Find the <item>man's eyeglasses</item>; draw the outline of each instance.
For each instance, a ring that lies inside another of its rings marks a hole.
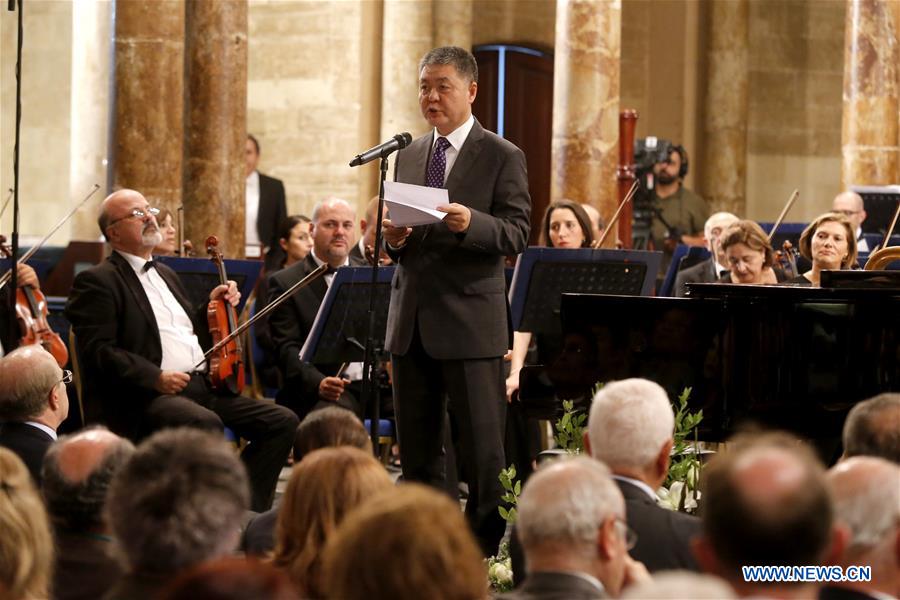
[[[73,372],[69,370],[62,370],[62,379],[58,383],[70,384],[73,380]]]
[[[629,527],[625,520],[620,517],[616,517],[615,520],[616,525],[620,528],[620,533],[625,543],[626,550],[631,551],[635,546],[638,539],[637,533]]]
[[[129,215],[114,220],[107,225],[109,227],[121,221],[133,218],[137,218],[142,219],[149,214],[155,217],[160,213],[160,209],[155,207],[149,207],[145,209],[133,209]]]

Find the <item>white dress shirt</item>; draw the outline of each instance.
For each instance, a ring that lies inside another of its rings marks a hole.
[[[444,176],[445,188],[447,179],[451,171],[456,159],[474,124],[474,116],[470,115],[467,121],[455,130],[445,137],[451,145],[445,149],[446,163]],[[433,138],[433,149],[438,137],[442,137],[435,128]],[[454,201],[451,197],[450,202]]]
[[[58,439],[58,435],[56,431],[50,427],[44,424],[33,421],[26,421],[25,424],[29,425],[47,433],[54,441]]]
[[[260,197],[260,192],[259,173],[255,170],[246,178],[245,191],[245,242],[247,249],[246,256],[251,257],[256,257],[260,256],[260,248],[262,244],[259,238],[257,227]]]
[[[193,329],[193,324],[182,306],[175,297],[155,267],[144,271],[145,259],[117,250],[133,269],[150,303],[158,327],[162,349],[161,370],[188,372],[196,370],[205,371],[206,365],[203,352]]]

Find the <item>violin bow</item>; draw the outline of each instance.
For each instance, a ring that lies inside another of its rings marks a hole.
[[[779,226],[780,226],[786,215],[799,195],[799,189],[794,189],[793,193],[792,193],[779,216],[773,226],[767,238],[770,244]]]
[[[615,227],[622,211],[626,204],[632,199],[638,188],[638,181],[635,180],[625,197],[620,204],[609,223],[607,225],[599,240],[591,247],[600,248]]]

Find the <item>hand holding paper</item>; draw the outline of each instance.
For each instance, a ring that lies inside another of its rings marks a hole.
[[[395,227],[408,227],[439,222],[448,214],[437,209],[438,206],[444,206],[450,204],[447,189],[435,188],[395,182],[385,181],[385,201],[389,210],[391,225]]]

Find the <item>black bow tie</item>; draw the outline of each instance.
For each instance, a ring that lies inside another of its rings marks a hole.
[[[330,275],[335,273],[338,269],[329,265],[328,264],[325,273],[325,275]]]
[[[152,268],[156,268],[156,261],[154,261],[150,260],[145,263],[142,268],[142,272],[146,272],[150,269]]]
[[[725,276],[730,274],[730,270],[726,269],[724,269],[719,272],[719,274],[720,278],[725,277]]]

